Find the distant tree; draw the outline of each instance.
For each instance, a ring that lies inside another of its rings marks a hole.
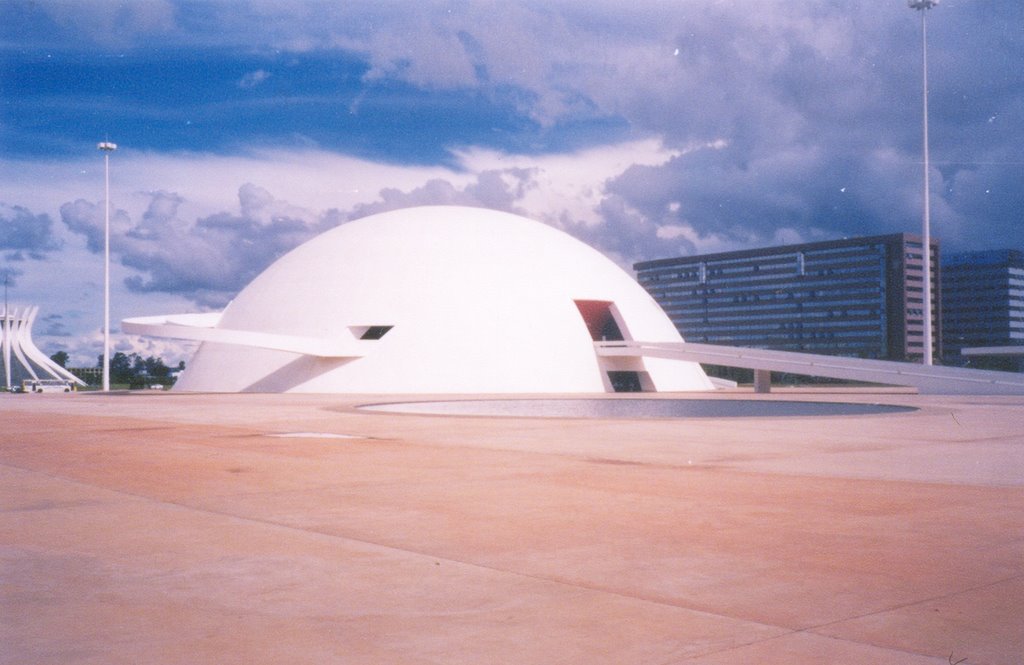
[[[161,358],[153,356],[144,358],[136,353],[126,354],[122,352],[116,352],[110,359],[110,370],[111,382],[126,384],[133,388],[138,388],[154,384],[172,385],[173,381],[171,377],[171,368],[167,367]],[[99,355],[97,367],[102,367],[103,358]],[[184,369],[184,361],[180,361],[178,366],[179,370]]]
[[[132,369],[132,358],[122,352],[115,352],[110,359],[110,383],[130,383],[133,374]],[[101,354],[98,358],[97,367],[103,368],[103,357]]]
[[[50,359],[56,363],[59,367],[66,368],[67,363],[69,359],[69,354],[65,351],[62,350],[57,352],[50,356]]]
[[[147,373],[154,378],[165,379],[170,375],[171,369],[166,366],[161,358],[151,356],[145,359],[145,368]]]
[[[110,361],[110,381],[113,383],[130,383],[133,376],[132,358],[122,352],[115,352]]]

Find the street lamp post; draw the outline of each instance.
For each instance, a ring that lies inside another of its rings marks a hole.
[[[110,265],[110,219],[109,174],[109,154],[118,148],[115,143],[107,141],[98,143],[97,148],[104,152],[105,182],[105,218],[104,241],[104,327],[102,390],[107,393],[110,389]]]
[[[923,305],[923,365],[933,365],[932,320],[931,256],[930,237],[930,203],[928,117],[928,96],[927,39],[926,17],[927,11],[938,4],[940,0],[908,0],[908,7],[921,12],[923,99],[922,103],[923,149],[923,221],[922,225],[923,263]]]

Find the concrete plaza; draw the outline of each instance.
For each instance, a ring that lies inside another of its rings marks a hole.
[[[918,407],[914,412],[876,415],[615,420],[404,415],[359,411],[357,405],[398,399],[377,396],[213,395],[167,393],[0,395],[0,663],[290,663],[565,663],[665,664],[920,663],[1008,664],[1024,662],[1024,397],[926,397],[900,391],[791,391],[760,395],[730,390],[713,398],[874,402]]]

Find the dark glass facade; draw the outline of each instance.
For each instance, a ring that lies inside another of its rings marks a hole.
[[[969,364],[996,369],[1022,370],[1024,366],[1021,357],[964,357],[960,350],[965,347],[1024,346],[1024,251],[1003,249],[954,254],[942,258],[942,280],[944,304],[943,321],[946,330],[945,363],[957,365]]]
[[[648,261],[633,265],[641,284],[663,308],[687,341],[880,359],[919,361],[923,354],[923,256],[921,239],[906,233]],[[940,357],[942,334],[939,312],[938,242],[931,242],[934,357]]]

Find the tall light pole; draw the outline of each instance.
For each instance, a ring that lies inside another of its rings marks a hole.
[[[932,309],[930,227],[930,203],[928,117],[928,96],[927,39],[926,17],[927,11],[938,4],[940,0],[908,0],[908,7],[921,12],[923,99],[922,103],[923,129],[923,221],[922,226],[924,299],[923,318],[923,353],[922,364],[929,365],[933,364],[932,325]]]
[[[104,153],[105,179],[105,220],[104,243],[104,328],[102,390],[107,393],[110,389],[110,289],[110,212],[109,179],[109,154],[118,148],[115,143],[107,141],[98,143],[97,148]]]

